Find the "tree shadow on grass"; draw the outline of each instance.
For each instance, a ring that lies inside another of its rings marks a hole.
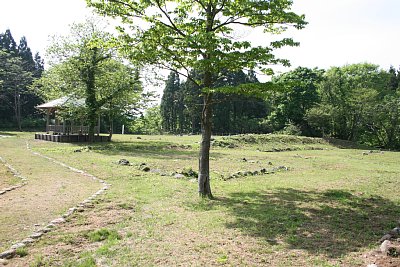
[[[13,133],[5,131],[0,131],[0,136],[3,136],[10,137],[18,135],[15,133]]]
[[[323,139],[331,145],[338,148],[343,149],[353,149],[368,150],[375,149],[366,145],[360,144],[359,144],[353,141],[343,140],[334,138],[324,137]]]
[[[113,141],[108,143],[98,143],[90,144],[92,151],[103,154],[108,155],[134,156],[137,157],[146,157],[162,159],[169,158],[198,158],[198,151],[190,147],[181,146],[174,143],[159,141],[146,141],[134,142],[136,141],[117,142]],[[218,153],[213,152],[212,155],[214,157],[218,157],[223,156]],[[82,143],[78,143],[76,144],[82,145]]]
[[[262,238],[267,242],[271,244],[282,242],[293,249],[302,249],[316,255],[325,255],[331,258],[338,258],[351,252],[376,244],[383,234],[394,227],[399,217],[400,211],[400,206],[392,201],[376,196],[368,198],[354,195],[346,191],[338,190],[331,190],[323,192],[294,190],[295,189],[280,189],[268,192],[233,193],[228,198],[215,201],[212,205],[223,206],[234,215],[235,220],[226,227],[240,229],[243,233]]]

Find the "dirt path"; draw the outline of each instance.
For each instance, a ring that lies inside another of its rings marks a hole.
[[[0,250],[6,249],[14,243],[26,237],[37,229],[44,226],[50,221],[64,212],[71,207],[82,201],[102,187],[98,182],[82,174],[77,173],[56,164],[44,158],[32,154],[26,147],[26,143],[24,139],[16,137],[0,138],[0,156],[4,159],[23,175],[28,179],[28,184],[23,187],[0,196]]]

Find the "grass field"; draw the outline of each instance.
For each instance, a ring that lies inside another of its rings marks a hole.
[[[27,139],[33,150],[61,161],[106,180],[112,185],[109,191],[98,199],[93,207],[73,215],[68,222],[44,237],[16,258],[10,261],[11,266],[293,266],[365,266],[372,259],[366,254],[378,246],[377,241],[389,230],[395,227],[400,214],[399,175],[399,152],[369,153],[348,143],[289,136],[256,136],[215,137],[211,155],[212,187],[215,200],[203,200],[198,197],[196,180],[192,177],[177,179],[169,174],[191,168],[196,171],[200,136],[150,136],[116,135],[113,142],[92,145],[55,143],[32,140],[32,134],[24,133],[8,138],[0,139],[0,154],[11,161],[16,147]],[[31,164],[32,156],[23,156],[22,149],[14,164],[21,172],[40,179],[40,173],[51,173],[51,165],[43,163],[42,170],[26,166]],[[95,191],[95,186],[79,184],[80,190],[71,187],[72,193],[89,195]],[[126,167],[116,163],[121,159],[126,159],[132,164]],[[6,232],[8,225],[0,219],[0,231]],[[144,163],[150,168],[151,172],[143,172],[139,166]],[[47,203],[56,214],[59,208]],[[266,168],[265,173],[249,174]],[[242,174],[234,178],[230,176],[238,173]],[[392,264],[400,264],[395,258]],[[75,200],[71,197],[68,206]],[[84,179],[76,179],[81,184]]]

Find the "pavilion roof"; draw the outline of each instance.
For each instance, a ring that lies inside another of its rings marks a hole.
[[[85,102],[85,99],[81,98],[82,99],[78,99],[72,96],[63,96],[63,97],[53,100],[37,106],[38,109],[48,109],[59,108],[69,106],[76,106],[76,107],[80,106],[84,106]]]

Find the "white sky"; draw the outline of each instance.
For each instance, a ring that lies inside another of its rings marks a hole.
[[[361,62],[368,62],[377,64],[386,70],[391,65],[398,68],[400,64],[400,0],[294,0],[294,12],[306,14],[306,19],[309,23],[302,31],[289,31],[285,36],[292,37],[301,43],[300,47],[294,48],[283,48],[278,54],[282,57],[289,59],[294,67],[298,66],[326,68]],[[45,50],[48,43],[48,36],[68,33],[70,23],[83,21],[85,16],[91,13],[83,0],[0,0],[0,32],[10,29],[17,43],[23,35],[27,38],[28,44],[34,53],[38,51],[43,58],[45,55]],[[246,35],[256,44],[270,43],[268,38],[256,31]],[[288,69],[279,68],[278,71],[287,71]]]

